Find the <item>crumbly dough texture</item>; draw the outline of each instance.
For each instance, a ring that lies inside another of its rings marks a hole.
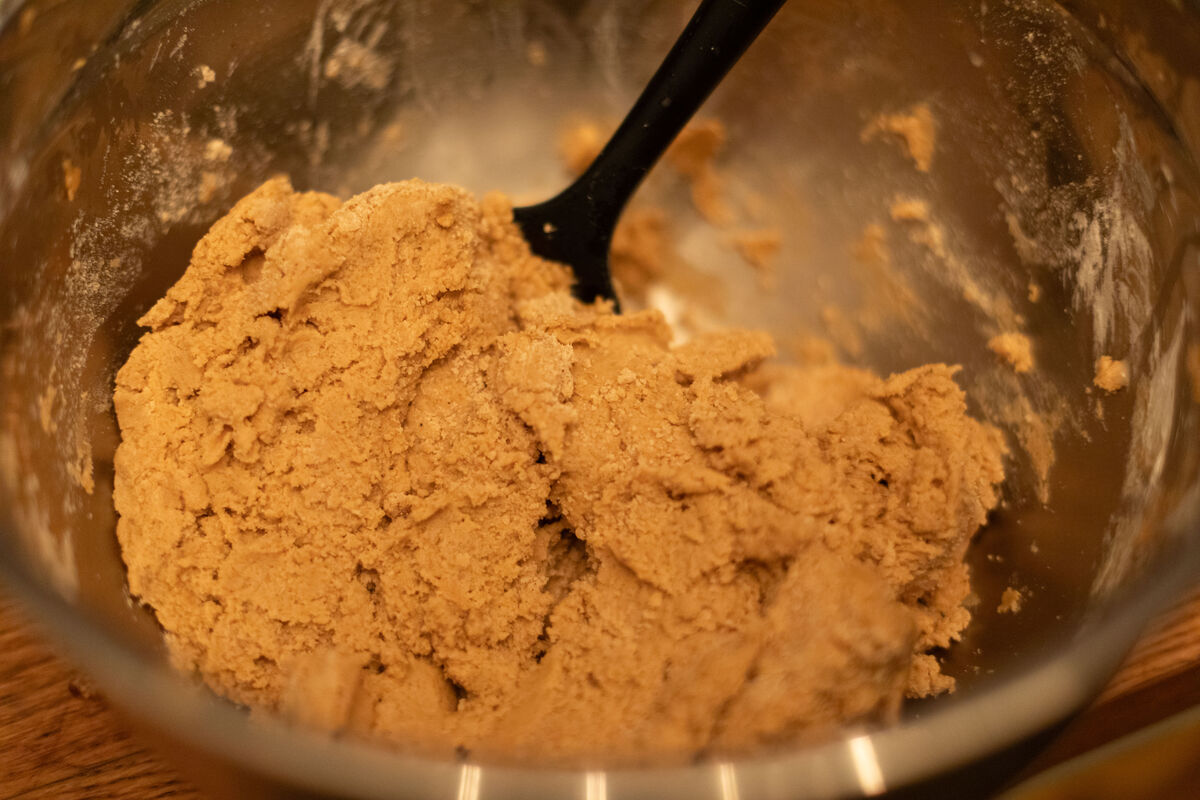
[[[229,699],[326,729],[387,740],[411,750],[541,762],[659,763],[813,740],[847,723],[887,721],[903,698],[951,688],[930,651],[951,644],[969,620],[964,550],[996,501],[1004,448],[997,430],[970,419],[951,367],[928,365],[885,379],[846,366],[778,366],[767,334],[738,330],[704,336],[678,347],[657,311],[621,315],[571,299],[567,270],[531,255],[500,195],[478,202],[458,188],[412,181],[383,185],[343,203],[274,179],[245,198],[199,242],[184,277],[140,321],[148,330],[119,373],[114,400],[122,434],[114,476],[119,535],[132,594],[155,609],[175,662]]]
[[[1013,587],[1008,587],[1003,590],[997,609],[997,613],[1003,613],[1016,614],[1022,609],[1024,601],[1024,597],[1020,590]]]
[[[1102,355],[1096,362],[1093,382],[1095,386],[1108,393],[1115,393],[1126,387],[1129,382],[1129,374],[1127,365],[1124,360],[1115,359],[1107,355]]]
[[[1031,371],[1035,365],[1032,342],[1026,335],[1016,332],[1006,332],[993,337],[987,343],[988,348],[1002,361],[1009,365],[1015,373],[1022,374]]]

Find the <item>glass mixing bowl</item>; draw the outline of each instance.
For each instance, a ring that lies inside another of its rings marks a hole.
[[[129,602],[114,533],[111,460],[117,437],[110,399],[114,373],[140,334],[134,320],[181,274],[196,239],[237,198],[273,174],[287,172],[298,186],[351,194],[381,180],[419,176],[530,199],[548,196],[566,180],[551,143],[568,116],[619,117],[682,26],[691,4],[637,0],[472,2],[468,0],[51,0],[0,6],[0,409],[0,572],[51,635],[109,695],[213,791],[267,796],[287,791],[365,797],[807,797],[985,788],[1042,733],[1078,709],[1103,683],[1145,622],[1200,572],[1200,172],[1200,19],[1188,3],[1091,1],[792,0],[705,109],[729,129],[721,164],[731,196],[785,234],[774,286],[765,290],[666,178],[643,193],[676,213],[682,254],[722,285],[724,319],[788,336],[827,333],[847,360],[886,372],[934,360],[960,364],[973,412],[1004,428],[1012,451],[1005,500],[969,555],[979,601],[968,633],[944,658],[961,687],[953,696],[908,705],[900,724],[805,749],[666,769],[568,771],[431,759],[318,736],[246,714],[171,673],[151,613]],[[894,140],[861,135],[875,117],[926,103],[938,125],[930,170],[917,171]],[[1018,376],[987,350],[990,337],[1012,329],[1031,337],[1038,367]],[[881,229],[895,265],[887,277],[869,272],[853,246],[870,223]],[[1131,384],[1110,397],[1091,385],[1095,362],[1104,354],[1127,361]],[[1026,598],[1019,614],[997,614],[1000,592],[1011,585]],[[917,303],[896,303],[897,285],[909,287]]]

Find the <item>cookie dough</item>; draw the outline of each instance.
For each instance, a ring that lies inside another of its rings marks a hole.
[[[708,753],[737,753],[831,736],[843,724],[887,722],[903,700],[951,688],[932,652],[953,642],[968,622],[966,547],[997,501],[1004,449],[999,432],[968,417],[951,367],[930,364],[887,378],[833,364],[790,366],[775,363],[769,335],[738,330],[700,336],[679,347],[657,311],[615,315],[604,305],[583,306],[569,295],[569,271],[531,255],[500,195],[478,202],[459,188],[413,181],[380,186],[345,202],[275,179],[244,198],[200,240],[186,273],[140,321],[148,330],[118,374],[114,399],[123,438],[116,454],[114,499],[130,591],[156,613],[175,663],[235,702],[345,734],[388,741],[409,750],[537,762],[669,763]]]
[[[1025,334],[1014,332],[1006,332],[993,337],[987,343],[988,348],[995,354],[997,358],[1006,363],[1015,373],[1022,374],[1031,371],[1034,367],[1034,359],[1032,343]]]
[[[1128,385],[1129,381],[1128,367],[1124,360],[1113,359],[1110,355],[1103,355],[1096,362],[1093,382],[1095,386],[1110,394],[1120,391]]]
[[[883,136],[893,137],[899,141],[905,153],[913,162],[919,172],[928,173],[931,167],[936,145],[936,134],[937,124],[928,103],[919,103],[904,112],[881,114],[872,119],[862,131],[859,138],[865,143]]]
[[[996,610],[1000,613],[1016,614],[1022,609],[1024,601],[1024,597],[1018,589],[1011,587],[1006,587],[1002,593],[1000,601]]]

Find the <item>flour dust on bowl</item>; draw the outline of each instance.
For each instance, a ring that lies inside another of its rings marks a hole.
[[[656,306],[692,348],[716,326],[768,332],[783,363],[810,370],[788,392],[829,393],[812,366],[825,357],[885,376],[925,364],[956,364],[970,417],[997,428],[1006,449],[1002,495],[965,555],[971,573],[970,622],[950,647],[929,654],[957,691],[904,705],[893,725],[865,724],[816,740],[765,741],[752,748],[704,747],[706,758],[554,763],[553,753],[447,755],[440,747],[384,746],[248,714],[175,674],[182,648],[164,644],[158,616],[132,601],[118,538],[112,491],[119,434],[112,401],[117,375],[143,333],[138,322],[183,275],[197,240],[241,198],[281,173],[297,188],[350,198],[383,181],[417,177],[528,202],[549,196],[568,179],[561,156],[583,153],[619,119],[693,9],[690,3],[468,3],[187,1],[131,4],[114,0],[75,5],[44,2],[5,8],[0,43],[0,312],[3,316],[3,575],[96,682],[214,791],[377,797],[414,796],[815,797],[871,794],[957,780],[973,764],[962,794],[1004,774],[997,757],[1068,716],[1097,690],[1149,616],[1179,594],[1200,569],[1197,427],[1200,378],[1197,150],[1200,146],[1195,18],[1186,11],[1112,2],[1004,2],[948,9],[935,2],[789,3],[709,102],[688,139],[640,191],[613,252],[630,317]],[[547,447],[520,489],[531,492],[557,458],[541,419],[513,429]],[[176,486],[174,498],[118,497],[124,518],[191,503]],[[271,242],[262,242],[263,261],[229,264],[246,287],[271,277]],[[623,551],[620,570],[685,570],[682,563],[646,561]],[[662,712],[709,714],[684,693]],[[697,489],[657,486],[676,502]],[[696,376],[684,374],[673,385],[695,393]],[[355,583],[366,593],[373,576],[367,563]],[[454,211],[479,220],[473,198]],[[742,403],[717,418],[744,421]],[[266,308],[261,326],[283,325]]]

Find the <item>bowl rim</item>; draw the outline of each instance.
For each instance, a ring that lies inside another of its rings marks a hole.
[[[873,795],[928,779],[1021,741],[1067,718],[1098,691],[1150,618],[1178,599],[1189,585],[1200,583],[1200,490],[1181,500],[1159,528],[1177,546],[1165,548],[1134,583],[1113,596],[1063,647],[1044,646],[1017,669],[963,696],[932,706],[920,716],[880,730],[850,730],[836,740],[783,753],[685,766],[626,769],[562,769],[479,764],[412,755],[365,742],[332,739],[276,720],[253,717],[172,670],[165,662],[146,658],[138,649],[46,584],[11,543],[15,532],[0,523],[0,582],[57,650],[84,670],[116,706],[142,724],[257,775],[315,791],[366,798],[453,796],[466,800],[482,797],[581,796],[588,798],[682,796],[728,800],[751,797],[780,798]],[[19,0],[0,7],[0,33],[28,3]]]

